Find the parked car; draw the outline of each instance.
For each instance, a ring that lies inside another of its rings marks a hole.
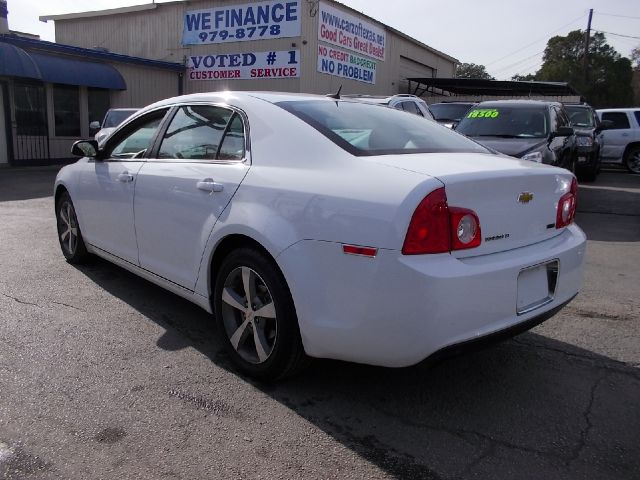
[[[468,112],[456,128],[457,132],[461,133],[501,153],[525,160],[557,166],[575,171],[577,153],[576,136],[564,108],[561,103],[531,100],[500,100],[479,103]]]
[[[626,108],[604,109],[597,110],[597,114],[601,121],[612,122],[602,134],[603,140],[601,157],[602,163],[614,163],[623,165],[630,171],[634,173],[640,173],[640,107],[634,108]]]
[[[471,107],[477,104],[473,102],[442,102],[440,103],[435,103],[430,105],[430,109],[437,122],[440,123],[449,128],[455,128]]]
[[[594,109],[589,104],[565,104],[564,106],[569,116],[570,123],[576,134],[577,153],[576,174],[580,180],[591,181],[595,180],[600,170],[600,156],[603,127]]]
[[[94,121],[89,125],[92,130],[99,129],[99,130],[94,137],[99,143],[107,137],[115,128],[140,109],[133,108],[114,108],[107,111],[102,122]]]
[[[349,94],[347,95],[342,95],[342,98],[369,103],[382,105],[404,111],[433,120],[435,119],[427,104],[425,101],[414,95],[406,94],[399,94],[391,96],[377,96],[353,94]]]
[[[577,294],[582,280],[586,237],[574,222],[577,188],[575,177],[565,170],[495,155],[479,144],[424,118],[361,102],[317,96],[256,92],[218,92],[177,97],[150,105],[124,123],[101,146],[94,140],[77,141],[72,152],[85,158],[61,169],[55,181],[55,208],[60,246],[68,262],[80,263],[93,253],[149,280],[213,313],[231,359],[242,372],[260,378],[279,378],[296,372],[309,356],[396,367],[407,366],[475,342],[515,334],[551,317]]]

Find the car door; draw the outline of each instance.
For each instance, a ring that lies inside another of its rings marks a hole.
[[[602,112],[601,116],[601,120],[606,120],[610,121],[614,124],[602,133],[603,143],[601,151],[601,157],[606,160],[615,161],[622,161],[622,157],[627,144],[632,140],[632,132],[630,123],[626,112]]]
[[[219,216],[225,209],[249,169],[248,141],[245,134],[247,121],[242,113],[231,108],[207,104],[191,104],[176,106],[164,132],[157,140],[153,155],[141,168],[137,179],[134,205],[135,223],[141,267],[190,290],[194,289],[204,249],[210,233]]]
[[[549,144],[549,148],[553,153],[556,160],[556,165],[569,169],[573,169],[573,164],[576,160],[576,145],[575,134],[568,136],[555,135]],[[568,116],[563,109],[553,106],[550,108],[552,121],[551,119],[552,132],[557,132],[560,127],[570,127],[571,123]]]
[[[145,160],[145,155],[150,146],[168,109],[164,108],[151,112],[133,121],[122,129],[106,143],[98,158],[90,160],[84,165],[76,194],[78,199],[76,203],[80,217],[83,236],[87,243],[138,266],[138,251],[134,227],[133,210],[134,189],[137,175]]]

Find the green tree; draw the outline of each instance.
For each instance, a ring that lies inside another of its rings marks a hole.
[[[512,76],[511,80],[516,81],[531,81],[536,80],[536,74],[532,73],[525,75],[516,74]]]
[[[600,33],[593,34],[590,39],[587,73],[585,78],[584,58],[585,44],[585,32],[578,30],[570,32],[567,36],[556,36],[549,39],[543,58],[544,63],[536,74],[536,80],[568,82],[586,98],[588,102],[598,108],[628,106],[632,103],[633,95],[631,84],[632,69],[630,60],[620,55],[614,48],[607,44],[604,34]]]
[[[486,71],[485,65],[479,65],[472,63],[463,63],[457,66],[456,73],[456,78],[463,78],[484,79],[491,80],[495,79]]]
[[[631,59],[633,64],[633,68],[635,72],[640,72],[640,46],[639,46],[635,48],[634,48],[631,53]]]

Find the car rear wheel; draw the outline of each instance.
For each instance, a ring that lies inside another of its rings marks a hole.
[[[243,248],[231,252],[222,263],[216,278],[214,294],[214,310],[219,332],[224,335],[224,344],[234,364],[245,374],[263,380],[272,380],[290,376],[298,372],[306,363],[307,358],[302,345],[294,305],[283,275],[272,260],[255,249]]]
[[[56,204],[56,213],[58,237],[62,252],[69,263],[76,264],[83,263],[89,256],[85,246],[73,203],[68,192],[64,192],[59,198]]]
[[[636,174],[640,173],[640,149],[639,145],[634,147],[630,148],[625,158],[625,164],[628,170]]]

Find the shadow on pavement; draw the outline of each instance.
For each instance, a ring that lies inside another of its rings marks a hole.
[[[53,190],[55,178],[59,169],[63,166],[42,167],[4,168],[0,169],[0,202],[20,200],[25,200],[53,196]]]
[[[387,369],[319,359],[300,376],[277,384],[250,383],[392,477],[405,479],[478,478],[504,479],[533,478],[571,479],[576,478],[633,479],[640,473],[640,370],[582,349],[532,333],[525,334],[485,350],[447,360],[433,367],[423,365],[402,369]],[[89,278],[166,330],[157,341],[158,347],[171,351],[193,346],[219,366],[233,372],[210,315],[188,302],[107,262],[97,259],[93,263],[79,268]]]

